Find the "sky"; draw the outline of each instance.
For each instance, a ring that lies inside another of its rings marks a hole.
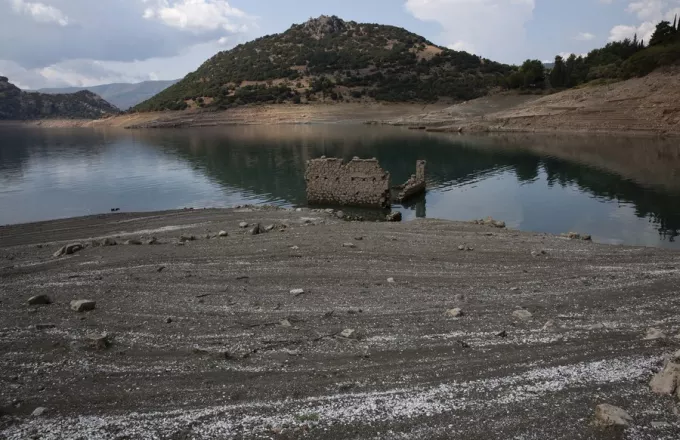
[[[346,20],[395,25],[419,34],[439,45],[470,52],[496,61],[517,64],[528,58],[549,61],[557,55],[583,54],[608,42],[638,35],[648,41],[657,22],[663,19],[673,21],[674,14],[680,14],[680,0],[295,0],[291,1],[273,0],[0,0],[0,74],[23,89],[71,86],[83,87],[114,82],[136,82],[148,80],[181,78],[218,52],[261,36],[282,32],[292,25],[322,15],[336,15]]]

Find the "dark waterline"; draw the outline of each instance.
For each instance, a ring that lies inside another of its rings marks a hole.
[[[429,191],[425,197],[401,208],[407,220],[422,217],[468,220],[489,216],[506,221],[509,227],[530,231],[556,233],[575,231],[592,234],[600,242],[680,248],[675,240],[680,230],[680,148],[672,141],[637,138],[532,136],[524,135],[473,137],[424,133],[391,128],[344,125],[319,125],[315,126],[257,126],[180,130],[138,131],[98,131],[82,129],[50,129],[0,128],[0,225],[109,212],[112,207],[127,211],[146,211],[192,207],[221,207],[247,203],[267,203],[285,206],[305,206],[304,174],[305,160],[321,156],[376,157],[391,174],[395,184],[406,180],[414,171],[416,159],[428,160]]]

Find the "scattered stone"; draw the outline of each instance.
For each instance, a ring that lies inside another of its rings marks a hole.
[[[112,344],[111,340],[108,334],[104,333],[100,335],[92,335],[88,336],[89,344],[91,347],[97,350],[105,350],[109,348]]]
[[[181,242],[179,243],[184,243],[192,241],[196,241],[196,237],[192,235],[181,235],[179,241]]]
[[[291,322],[287,319],[285,319],[280,321],[280,325],[283,327],[288,328],[292,327],[292,326]]]
[[[453,309],[447,310],[446,314],[445,315],[450,318],[460,318],[466,315],[464,313],[461,308],[455,308]]]
[[[471,348],[470,344],[469,344],[462,340],[458,340],[456,341],[461,347],[466,349]]]
[[[357,334],[355,330],[353,329],[344,329],[340,334],[340,336],[346,339],[355,339],[357,338]]]
[[[142,245],[142,242],[140,240],[134,239],[130,239],[125,242],[125,245],[131,245],[138,246]]]
[[[508,334],[507,331],[504,330],[495,335],[501,338],[507,338]]]
[[[607,404],[599,404],[595,411],[595,424],[602,427],[621,426],[628,426],[633,420],[631,416],[623,409]]]
[[[534,257],[544,256],[548,254],[547,253],[545,250],[542,250],[538,251],[532,251],[531,254]]]
[[[334,214],[334,210],[331,208],[327,208],[329,209],[325,209],[325,212],[328,214]]]
[[[673,362],[667,362],[663,370],[656,374],[651,380],[650,385],[652,392],[662,395],[673,395],[680,386],[680,364]]]
[[[360,236],[358,236],[353,238],[357,241],[363,241],[364,237]]]
[[[275,229],[275,225],[271,224],[271,225],[266,226],[264,230],[266,231],[264,232],[270,232],[274,230]]]
[[[387,282],[390,283],[394,283],[396,282],[394,278],[391,277],[387,279]]]
[[[513,287],[511,288],[510,289],[511,292],[516,292],[520,290],[518,287]]]
[[[168,324],[172,323],[173,321],[174,320],[170,317],[166,318],[165,322]]]
[[[111,238],[105,238],[101,243],[101,245],[105,247],[112,246],[116,246],[117,244],[116,240],[115,240]]]
[[[655,421],[650,424],[653,429],[656,429],[661,430],[669,428],[673,426],[671,424],[667,422],[663,422]]]
[[[553,329],[555,325],[554,321],[552,320],[550,320],[546,322],[546,323],[542,328],[543,331],[549,331]]]
[[[291,291],[290,289],[290,294],[297,296],[304,294],[306,292],[302,289],[292,289]]]
[[[464,251],[466,250],[466,246],[464,245],[460,245],[459,247],[458,245],[458,250],[460,251]]]
[[[644,338],[644,340],[653,340],[664,339],[667,337],[666,336],[661,330],[653,328],[649,328],[651,329],[648,329],[646,334]]]
[[[48,323],[42,323],[40,324],[36,324],[35,327],[36,330],[45,330],[49,329],[56,328],[56,324]]]
[[[242,222],[238,224],[241,229],[244,229],[248,227],[249,225],[250,224],[246,222]]]
[[[562,234],[562,236],[571,240],[575,240],[592,241],[592,236],[587,234],[582,234],[575,232],[570,232],[567,234]]]
[[[91,300],[74,300],[69,304],[72,310],[80,313],[83,312],[90,311],[94,310],[96,306],[96,302]]]
[[[156,237],[153,237],[146,241],[147,246],[148,245],[154,245],[158,244],[158,241]]]
[[[28,305],[48,305],[52,303],[51,299],[48,295],[44,294],[40,294],[42,295],[37,295],[32,297],[28,299]]]
[[[505,222],[496,220],[491,217],[487,217],[486,219],[482,219],[473,221],[474,224],[489,226],[501,229],[506,228],[506,224]]]
[[[55,257],[59,257],[65,255],[71,255],[84,249],[83,245],[79,243],[75,243],[64,246],[57,251],[52,255]]]
[[[397,211],[394,211],[386,215],[386,221],[391,222],[401,222],[403,218],[401,212]]]
[[[292,245],[291,250],[298,250],[301,249],[297,246],[293,246]]]
[[[263,230],[262,229],[261,225],[258,223],[259,224],[255,224],[248,232],[248,234],[253,236],[261,234]]]
[[[227,237],[229,236],[228,232],[224,231],[220,231],[218,234],[218,237],[222,238]]]
[[[33,411],[31,415],[34,417],[38,417],[42,416],[47,412],[47,408],[43,407],[38,407]]]
[[[346,248],[356,248],[356,245],[353,243],[344,243],[342,246]]]
[[[343,211],[337,211],[335,214],[335,216],[339,219],[344,219],[345,215]]]
[[[527,310],[523,309],[520,309],[513,312],[513,317],[523,321],[530,320],[533,316],[534,315]]]

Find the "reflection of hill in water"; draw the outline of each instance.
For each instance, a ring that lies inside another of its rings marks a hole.
[[[323,155],[350,158],[354,156],[378,158],[382,166],[392,173],[392,183],[404,182],[414,171],[416,159],[427,159],[430,188],[458,185],[501,172],[513,171],[520,182],[533,181],[544,171],[550,184],[575,185],[595,196],[634,204],[639,217],[649,216],[658,225],[663,235],[675,237],[680,229],[680,150],[670,142],[645,139],[628,139],[528,136],[453,137],[371,127],[338,125],[334,126],[260,126],[178,131],[138,132],[134,135],[144,141],[161,147],[185,158],[224,186],[241,188],[255,194],[266,194],[275,199],[297,204],[305,204],[304,171],[305,161]]]

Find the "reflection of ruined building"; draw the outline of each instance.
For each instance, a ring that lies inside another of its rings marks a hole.
[[[390,182],[390,174],[381,168],[377,159],[360,159],[356,157],[346,164],[342,159],[322,157],[308,161],[305,175],[308,203],[388,208],[391,204],[393,199],[400,202],[410,197],[425,192],[425,161],[418,161],[416,172],[405,184],[394,189],[396,193],[393,197]]]

